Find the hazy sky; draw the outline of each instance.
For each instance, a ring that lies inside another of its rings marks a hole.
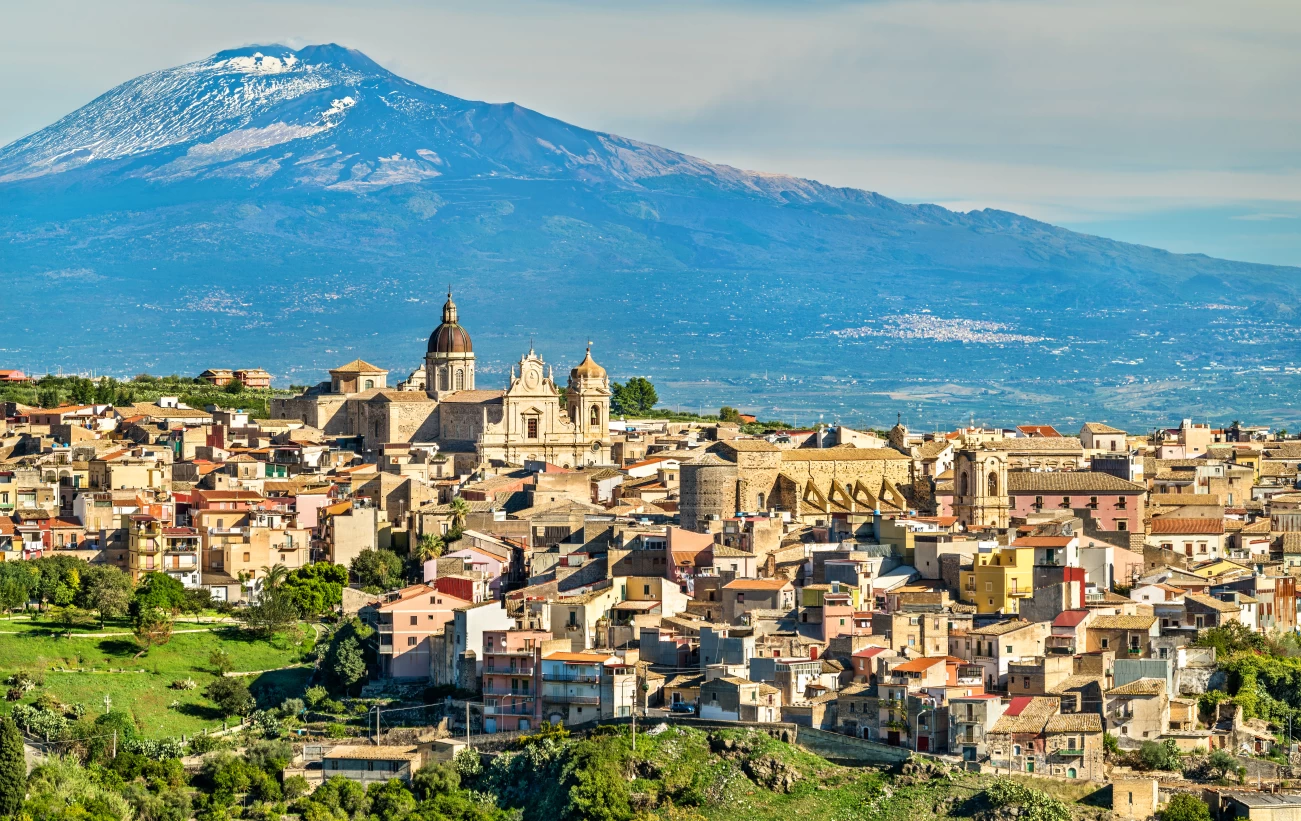
[[[856,2],[490,2],[196,2],[0,1],[0,145],[36,130],[130,77],[246,44],[335,42],[361,50],[402,76],[459,96],[518,103],[562,119],[747,168],[794,174],[958,209],[998,207],[1115,238],[1239,259],[1301,265],[1301,2],[1294,0],[935,0]]]

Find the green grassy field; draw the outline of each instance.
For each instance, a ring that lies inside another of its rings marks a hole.
[[[0,622],[0,679],[23,669],[45,683],[21,699],[29,703],[45,692],[67,705],[83,703],[91,716],[104,712],[108,696],[112,707],[132,709],[148,737],[186,736],[222,726],[221,716],[202,695],[203,688],[217,676],[207,661],[213,650],[222,649],[231,656],[234,672],[267,671],[300,663],[311,641],[296,647],[283,637],[267,640],[255,638],[237,627],[177,623],[171,641],[135,659],[139,650],[124,622],[109,622],[103,633],[128,632],[120,636],[68,637],[64,628],[17,620]],[[251,689],[277,688],[280,699],[301,694],[311,672],[305,667],[248,678]],[[199,686],[192,690],[173,690],[169,686],[173,681],[192,678]],[[2,709],[7,713],[14,703],[5,701]],[[197,629],[202,632],[178,632]]]

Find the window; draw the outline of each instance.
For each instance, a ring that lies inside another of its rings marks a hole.
[[[464,371],[461,369],[457,369],[455,373],[455,390],[465,390],[465,382]]]
[[[250,554],[249,552],[244,552],[243,555],[243,561],[248,563],[251,559]]]
[[[414,626],[418,624],[418,617],[414,615],[410,617],[410,624]]]
[[[997,496],[999,486],[998,481],[998,477],[996,472],[991,471],[988,475],[987,480],[987,488],[989,496]]]
[[[761,511],[766,509],[765,506],[765,494],[761,492],[757,494],[757,509]]]
[[[1123,519],[1121,520],[1116,520],[1116,531],[1127,531],[1128,521]]]
[[[1101,639],[1101,648],[1104,650],[1109,649],[1109,639],[1105,637]]]
[[[1013,745],[1013,756],[1020,756],[1022,753],[1022,749],[1020,745]]]
[[[1034,500],[1034,508],[1037,510],[1042,508],[1044,504],[1044,500],[1042,496],[1036,496]]]
[[[1071,508],[1071,502],[1070,497],[1063,497],[1060,506],[1063,509],[1067,509]]]
[[[375,388],[374,380],[370,379],[364,380],[364,389],[368,390]]]
[[[1125,497],[1122,496],[1117,498],[1115,502],[1115,508],[1118,510],[1125,510],[1127,505],[1127,501]]]
[[[444,368],[440,369],[439,380],[439,388],[442,390],[449,390],[449,373],[448,369]]]
[[[959,496],[966,496],[968,492],[967,476],[965,472],[959,475]]]
[[[407,638],[407,647],[414,647],[417,643],[417,638],[413,636]]]
[[[1005,653],[1009,654],[1013,653],[1013,646],[1011,645],[1006,645],[1005,648]]]
[[[526,421],[526,427],[527,431],[526,436],[530,439],[534,439],[538,438],[538,419],[535,417],[529,417]]]
[[[590,407],[589,418],[589,425],[594,428],[599,428],[601,420],[601,415],[599,405],[594,404]]]
[[[1088,508],[1096,510],[1099,506],[1098,496],[1091,496],[1088,504]]]

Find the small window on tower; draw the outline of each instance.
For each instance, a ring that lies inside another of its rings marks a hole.
[[[594,403],[590,409],[590,427],[599,428],[601,420],[600,407]]]
[[[527,438],[532,439],[538,438],[538,419],[535,417],[529,417],[526,422],[527,434]]]

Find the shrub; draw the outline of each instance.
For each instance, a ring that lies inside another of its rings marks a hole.
[[[1207,804],[1191,794],[1183,793],[1176,793],[1165,807],[1157,814],[1162,821],[1210,821],[1210,813]]]
[[[348,725],[337,722],[333,722],[326,725],[325,730],[328,737],[333,738],[346,738],[353,735],[353,730]]]
[[[1070,821],[1071,815],[1068,806],[1063,802],[1039,790],[1028,787],[1014,780],[1006,778],[997,778],[985,791],[985,795],[990,804],[995,807],[1017,806],[1020,810],[1019,818],[1025,821]]]

